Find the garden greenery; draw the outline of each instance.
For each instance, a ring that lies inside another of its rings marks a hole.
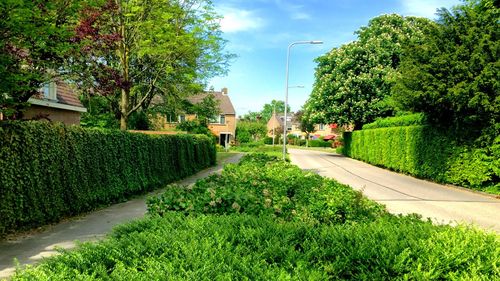
[[[94,209],[98,206],[120,201],[134,194],[142,193],[191,174],[215,163],[215,147],[212,140],[205,136],[181,135],[153,136],[129,133],[112,130],[86,129],[42,122],[0,122],[0,129],[0,236],[10,231],[30,228],[57,221],[66,216],[74,215]]]
[[[403,116],[390,117],[378,119],[375,122],[363,125],[362,129],[371,129],[389,127],[407,126],[420,125],[425,125],[427,121],[425,114],[421,113],[413,113],[415,114],[401,115]]]
[[[192,187],[170,186],[162,196],[148,200],[149,217],[120,226],[105,241],[98,243],[84,243],[77,251],[66,251],[61,255],[46,260],[38,266],[19,271],[11,280],[171,280],[410,280],[495,280],[500,278],[500,241],[498,236],[467,227],[436,226],[415,216],[394,216],[386,213],[380,205],[366,199],[348,187],[279,161],[275,158],[260,154],[245,156],[241,164],[227,166],[221,175],[215,175],[199,181]]]
[[[476,147],[455,136],[452,130],[448,131],[441,128],[423,125],[425,126],[412,126],[392,127],[373,129],[366,129],[358,131],[344,133],[344,140],[345,146],[341,151],[344,155],[373,164],[389,168],[393,170],[406,173],[422,178],[430,179],[439,182],[450,183],[494,193],[500,194],[500,136],[497,136],[492,145],[486,148]]]

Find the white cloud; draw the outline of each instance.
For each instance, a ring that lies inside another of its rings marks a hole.
[[[258,17],[254,11],[245,10],[226,7],[221,8],[223,17],[221,21],[221,30],[227,33],[242,32],[254,30],[259,29],[265,25],[265,22],[262,18]]]
[[[291,14],[291,18],[294,20],[307,20],[311,18],[311,17],[308,13],[302,12],[296,12]]]
[[[461,3],[457,0],[402,0],[401,3],[404,9],[404,13],[408,15],[419,16],[430,18],[435,18],[436,9],[444,7],[448,8],[452,6]]]
[[[304,5],[300,5],[292,4],[286,1],[280,0],[275,0],[275,2],[278,8],[287,12],[290,19],[295,20],[307,20],[311,19],[311,15],[304,11]]]

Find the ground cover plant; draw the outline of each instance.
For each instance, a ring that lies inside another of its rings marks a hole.
[[[19,271],[12,280],[215,280],[495,280],[500,278],[500,240],[498,236],[463,226],[436,226],[415,216],[390,216],[382,206],[366,199],[348,187],[301,170],[272,156],[259,154],[244,156],[240,164],[227,166],[222,174],[198,181],[193,187],[170,186],[159,198],[151,198],[148,203],[149,215],[144,219],[119,226],[105,241],[96,244],[85,243],[77,251],[65,251],[62,255],[48,259],[39,266]]]

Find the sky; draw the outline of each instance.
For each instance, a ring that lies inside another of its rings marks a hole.
[[[357,39],[353,32],[366,25],[371,18],[384,14],[396,13],[402,15],[420,16],[435,19],[436,8],[449,8],[462,2],[458,0],[259,0],[213,0],[217,12],[222,16],[221,25],[223,36],[228,42],[225,50],[238,56],[232,62],[227,75],[223,77],[216,77],[210,80],[207,86],[219,90],[226,86],[238,116],[242,116],[250,111],[261,111],[264,104],[269,103],[273,100],[284,100],[285,88],[286,57],[288,45],[292,42],[306,40],[319,40],[325,42],[320,45],[296,45],[291,49],[289,71],[289,104],[293,112],[299,110],[307,99],[313,88],[315,63],[314,59],[341,45]]]

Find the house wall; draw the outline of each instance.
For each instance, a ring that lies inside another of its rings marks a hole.
[[[61,122],[68,125],[80,125],[80,113],[75,111],[71,111],[62,109],[52,108],[35,105],[31,105],[24,113],[23,119],[31,119],[40,117],[45,116],[51,120],[49,121],[57,122]]]
[[[227,132],[231,133],[234,139],[236,128],[236,115],[232,114],[225,114],[225,120],[226,124],[209,124],[208,128],[214,135],[218,136],[222,133],[227,133]],[[159,121],[155,121],[155,124],[161,124],[157,126],[161,129],[170,129],[174,128],[179,124],[176,119],[176,123],[169,123],[166,117],[158,116],[157,119]],[[191,121],[196,120],[196,115],[192,114],[186,115],[186,120]]]
[[[219,136],[221,132],[222,133],[227,133],[227,132],[231,133],[234,139],[236,127],[236,116],[231,114],[226,114],[225,117],[225,123],[227,124],[209,124],[209,129],[217,136]]]

